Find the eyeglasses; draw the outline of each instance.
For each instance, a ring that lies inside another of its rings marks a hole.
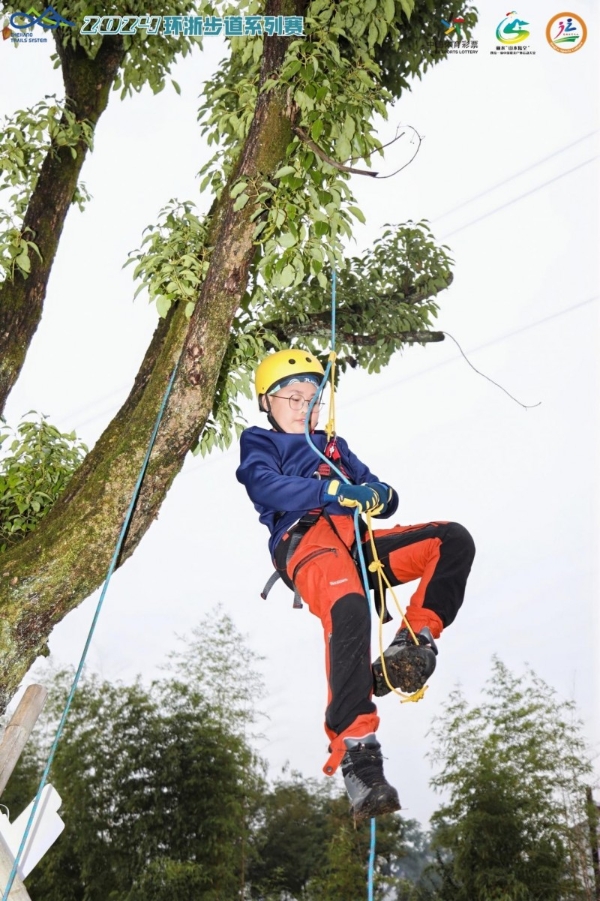
[[[308,400],[299,395],[284,396],[278,394],[276,395],[271,395],[272,398],[288,400],[289,405],[292,411],[297,412],[303,410],[305,405],[307,409],[312,402],[313,398]],[[313,407],[313,411],[315,408],[319,409],[324,406],[324,402],[316,402]]]

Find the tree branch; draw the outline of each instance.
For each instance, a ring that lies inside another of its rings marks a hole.
[[[331,333],[331,327],[329,323],[304,323],[276,328],[270,327],[270,329],[282,343],[300,337],[329,337]],[[418,343],[423,344],[444,341],[444,332],[421,330],[408,330],[396,333],[387,332],[384,337],[404,343]],[[382,336],[372,334],[368,335],[346,332],[337,327],[336,336],[340,344],[347,344],[354,348],[375,346]]]
[[[77,146],[75,159],[68,147],[51,146],[44,160],[24,218],[23,232],[37,244],[42,260],[34,253],[30,253],[31,271],[26,279],[18,272],[0,286],[0,415],[3,411],[6,400],[22,368],[30,343],[40,321],[49,277],[68,210],[71,204],[88,147],[83,139]],[[57,37],[58,52],[61,58],[67,102],[79,121],[86,118],[94,127],[107,105],[110,90],[124,55],[121,37],[106,37],[93,61],[80,47],[63,46]]]
[[[330,157],[298,126],[294,126],[293,131],[313,152],[329,165],[340,171],[348,173],[368,176],[373,177],[377,177],[378,173],[370,170],[363,170],[347,166],[338,162]]]

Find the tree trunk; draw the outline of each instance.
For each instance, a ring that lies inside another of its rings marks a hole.
[[[211,410],[220,367],[230,338],[231,323],[245,290],[255,249],[253,242],[252,202],[236,213],[226,187],[215,209],[208,242],[213,248],[210,266],[190,321],[186,321],[183,303],[175,306],[166,320],[160,320],[127,402],[111,422],[70,483],[68,489],[34,533],[0,558],[0,711],[4,709],[35,657],[45,652],[47,637],[56,623],[98,587],[106,573],[170,374],[181,352],[180,366],[119,563],[131,554],[158,513],[161,504],[186,455],[200,433]],[[230,185],[241,176],[270,175],[278,169],[291,138],[291,120],[283,87],[259,94],[251,127]],[[266,37],[261,73],[261,84],[281,65],[290,38]],[[266,15],[303,15],[303,0],[268,0]]]
[[[51,145],[43,163],[24,218],[23,231],[27,239],[37,243],[41,258],[30,250],[31,271],[26,279],[18,270],[0,286],[0,416],[3,411],[8,396],[21,371],[29,345],[41,319],[48,281],[67,213],[71,204],[88,148],[83,140],[76,147],[76,157],[72,156],[70,148]],[[93,61],[81,48],[63,47],[57,39],[57,45],[61,59],[67,102],[79,121],[88,120],[94,127],[107,105],[110,90],[124,55],[121,37],[106,37]]]

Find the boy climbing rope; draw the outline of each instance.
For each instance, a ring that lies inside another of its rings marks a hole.
[[[236,474],[270,532],[269,549],[276,569],[288,586],[296,590],[324,626],[328,688],[325,729],[330,742],[330,756],[323,770],[331,776],[340,764],[356,820],[400,809],[398,794],[384,777],[381,748],[375,734],[380,721],[371,695],[383,696],[393,689],[415,693],[435,670],[437,649],[435,640],[453,621],[461,604],[476,548],[466,528],[454,522],[435,522],[373,531],[375,546],[386,577],[393,586],[420,578],[405,615],[411,630],[404,623],[381,658],[371,664],[369,603],[356,565],[354,510],[387,519],[397,511],[398,495],[390,485],[380,481],[350,450],[345,440],[316,429],[321,403],[314,403],[309,428],[312,442],[332,464],[321,462],[305,438],[306,410],[320,388],[325,373],[318,359],[308,351],[293,349],[275,352],[260,363],[254,376],[260,411],[266,412],[271,430],[250,426],[241,436],[241,462]],[[374,559],[368,535],[362,534],[362,546],[367,563]],[[337,476],[333,466],[349,481],[348,485]]]

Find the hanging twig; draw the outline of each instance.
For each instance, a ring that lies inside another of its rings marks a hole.
[[[362,158],[360,157],[350,158],[343,163],[341,163],[331,158],[316,142],[312,140],[304,130],[298,126],[294,126],[293,130],[302,141],[322,160],[336,169],[351,174],[363,175],[379,179],[384,179],[392,177],[397,174],[413,162],[420,148],[422,138],[413,126],[397,126],[397,133],[399,128],[409,128],[413,130],[417,137],[418,141],[416,149],[410,160],[393,172],[387,175],[381,175],[376,171],[357,169],[346,164]],[[398,134],[393,139],[377,148],[377,151],[389,146],[404,136],[405,130]]]
[[[396,129],[396,134],[394,138],[384,144],[381,145],[372,152],[379,152],[385,148],[391,145],[404,136],[405,132],[398,134],[398,130],[404,126],[398,125]],[[345,161],[344,160],[345,164],[350,163],[362,158],[363,157],[354,157],[356,158],[351,158]]]
[[[421,136],[413,126],[406,126],[407,128],[411,128],[417,137],[418,141],[416,149],[410,160],[393,172],[387,175],[377,175],[377,178],[381,180],[389,178],[394,176],[412,163],[419,151],[423,139]],[[403,132],[390,142],[388,143],[392,143],[402,137],[405,132]]]
[[[298,126],[294,126],[293,130],[310,149],[325,162],[338,170],[352,174],[364,175],[376,178],[378,173],[367,170],[361,170],[349,167],[332,159]]]

